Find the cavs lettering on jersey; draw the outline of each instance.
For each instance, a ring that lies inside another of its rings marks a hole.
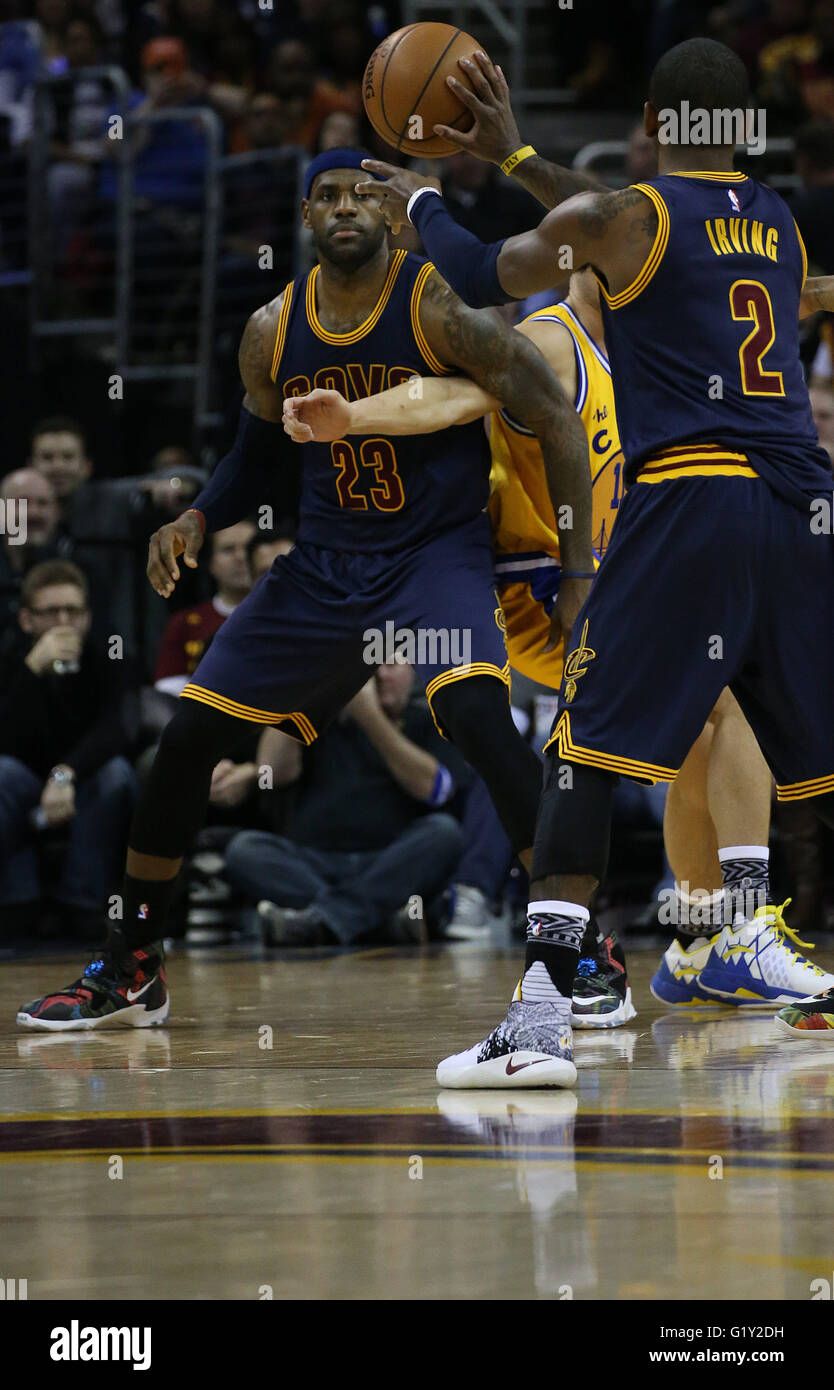
[[[490,437],[492,456],[490,511],[496,550],[496,579],[505,616],[511,664],[523,673],[545,684],[557,685],[561,675],[560,653],[541,654],[549,631],[549,618],[558,590],[560,569],[558,532],[546,482],[539,442],[534,434],[504,409],[491,416]],[[617,426],[610,366],[607,359],[570,307],[564,303],[540,309],[528,319],[554,321],[564,326],[571,335],[576,360],[577,390],[574,404],[587,433],[592,481],[592,540],[597,559],[604,554],[623,491],[623,458]]]
[[[360,437],[305,445],[298,541],[339,551],[376,554],[402,551],[477,517],[488,501],[488,448],[480,421],[430,436]],[[433,265],[422,258],[398,249],[391,257],[389,272],[378,301],[364,322],[348,334],[335,334],[324,328],[317,314],[318,266],[285,288],[270,375],[285,398],[305,394],[315,388],[336,389],[349,400],[362,399],[416,376],[445,375],[450,372],[433,354],[423,334],[419,318],[420,299]]]
[[[300,520],[295,547],[275,562],[224,624],[181,696],[251,723],[277,726],[306,745],[313,741],[367,682],[370,663],[386,658],[385,650],[370,651],[371,633],[399,648],[401,631],[414,640],[413,664],[441,733],[444,724],[433,703],[454,682],[488,676],[510,686],[506,644],[495,592],[491,530],[487,516],[489,452],[482,421],[423,437],[360,437],[304,445]],[[289,397],[320,387],[336,388],[349,399],[360,399],[406,379],[450,371],[433,354],[419,323],[420,298],[434,267],[419,256],[394,251],[378,301],[363,322],[349,333],[330,333],[319,318],[319,267],[286,288],[280,310],[271,371],[277,390]]]
[[[830,489],[830,463],[818,443],[799,357],[798,301],[807,266],[804,247],[788,207],[778,194],[743,173],[668,174],[635,186],[654,204],[659,227],[642,271],[630,286],[613,296],[602,283],[602,311],[615,388],[619,426],[626,462],[626,481],[661,482],[678,477],[700,475],[761,477],[788,499],[807,511],[808,499]],[[670,332],[670,315],[681,325],[680,332]]]

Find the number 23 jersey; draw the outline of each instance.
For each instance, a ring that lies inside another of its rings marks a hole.
[[[481,421],[420,436],[352,436],[335,442],[304,444],[298,541],[325,548],[362,553],[398,553],[472,520],[486,507],[489,485],[489,450]],[[286,287],[276,335],[271,374],[283,397],[303,395],[316,388],[337,390],[350,401],[370,396],[415,377],[455,373],[435,357],[422,331],[419,315],[421,296],[434,266],[421,257],[399,250],[392,252],[387,278],[375,307],[361,325],[347,334],[330,333],[320,322],[317,310],[318,266]]]

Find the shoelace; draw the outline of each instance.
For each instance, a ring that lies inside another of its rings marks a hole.
[[[756,910],[753,920],[759,919],[763,926],[772,927],[785,944],[784,938],[789,938],[795,946],[805,951],[811,951],[815,949],[814,943],[804,942],[798,935],[785,921],[782,915],[793,899],[788,898],[780,906],[766,905]],[[794,949],[791,953],[796,959],[798,952]]]

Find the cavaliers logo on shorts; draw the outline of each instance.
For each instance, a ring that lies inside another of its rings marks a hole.
[[[570,652],[564,664],[564,680],[565,684],[564,697],[566,703],[570,703],[575,696],[577,688],[576,681],[585,674],[589,663],[596,657],[596,652],[591,648],[585,645],[588,631],[588,620],[586,619],[583,627],[579,645]]]

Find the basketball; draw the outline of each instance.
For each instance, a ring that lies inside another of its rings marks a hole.
[[[434,124],[441,123],[467,132],[473,122],[472,115],[447,86],[446,77],[453,76],[468,87],[470,83],[457,61],[463,57],[472,57],[482,46],[468,33],[447,23],[421,22],[403,27],[387,37],[370,56],[363,78],[363,102],[368,119],[379,136],[396,149],[421,157],[444,157],[458,151],[456,146],[434,133]]]

